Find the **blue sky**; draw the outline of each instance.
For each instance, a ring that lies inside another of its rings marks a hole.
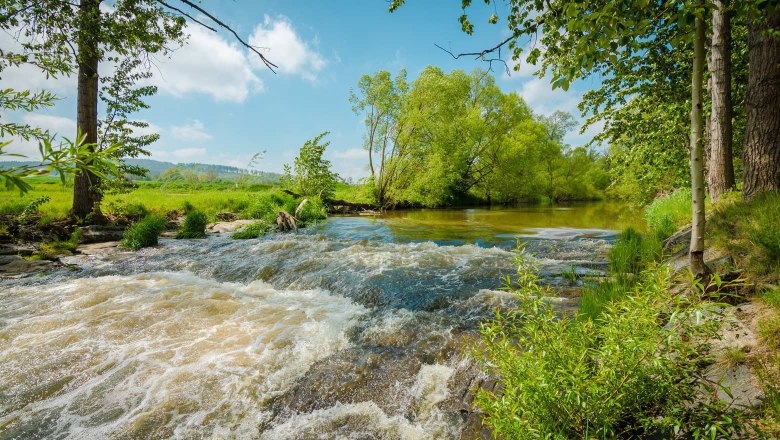
[[[366,153],[362,150],[363,118],[353,113],[347,97],[362,74],[405,68],[411,80],[429,64],[448,70],[486,68],[486,64],[470,59],[454,60],[433,44],[451,48],[454,52],[479,50],[496,44],[508,35],[504,21],[489,26],[486,19],[493,11],[476,1],[470,11],[476,29],[473,36],[462,34],[457,18],[462,13],[457,0],[408,0],[402,9],[390,15],[387,0],[298,1],[294,0],[212,0],[202,3],[253,44],[269,48],[265,55],[280,67],[274,75],[224,31],[216,34],[193,25],[188,29],[190,43],[167,58],[158,57],[153,68],[159,93],[149,101],[152,108],[136,115],[162,136],[151,148],[154,159],[176,162],[218,163],[244,167],[255,152],[268,152],[255,168],[270,171],[281,171],[283,163],[291,162],[301,144],[323,131],[331,131],[328,157],[342,176],[356,179],[366,175]],[[16,71],[2,71],[3,87],[51,89],[63,98],[55,107],[29,114],[2,114],[5,119],[30,122],[69,137],[75,130],[75,79],[46,80],[28,68]],[[497,83],[506,92],[518,92],[536,113],[547,114],[560,109],[578,115],[576,106],[583,91],[598,85],[592,81],[577,82],[568,92],[550,90],[549,79],[533,77],[533,66],[521,65],[521,71],[508,76],[499,68],[495,72]],[[565,140],[572,145],[582,145],[592,137],[593,129],[583,135],[573,132]],[[32,145],[16,141],[15,150],[32,155]],[[0,33],[0,43],[4,48],[13,44],[10,35]]]

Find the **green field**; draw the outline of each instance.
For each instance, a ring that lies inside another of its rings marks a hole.
[[[149,182],[138,181],[137,188],[127,193],[119,194],[106,194],[102,204],[102,211],[108,215],[120,215],[136,212],[142,207],[152,213],[165,214],[171,211],[182,211],[186,203],[203,212],[213,221],[217,213],[226,211],[241,213],[261,195],[282,190],[279,186],[263,184],[239,185],[233,182],[177,183],[155,181]],[[39,222],[43,224],[67,217],[72,201],[72,186],[68,184],[64,185],[57,178],[30,178],[34,188],[23,196],[18,191],[0,190],[0,215],[20,215],[31,202],[44,196],[49,197],[49,201],[38,207]],[[360,187],[341,183],[336,186],[335,198],[359,202],[368,202],[369,198]]]

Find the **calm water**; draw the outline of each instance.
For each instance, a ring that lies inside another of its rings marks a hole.
[[[608,248],[617,231],[629,225],[641,227],[638,215],[619,204],[604,203],[562,207],[506,209],[427,210],[389,213],[381,217],[337,217],[298,234],[277,234],[255,240],[238,241],[214,235],[206,240],[162,240],[158,248],[66,258],[71,268],[33,279],[3,281],[0,290],[0,438],[183,438],[256,438],[279,439],[340,438],[459,438],[467,423],[460,399],[478,374],[465,354],[480,323],[498,307],[512,304],[512,294],[497,292],[500,277],[514,272],[511,250],[520,238],[537,260],[548,283],[566,285],[561,271],[603,272]]]

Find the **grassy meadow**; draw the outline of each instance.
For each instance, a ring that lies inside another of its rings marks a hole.
[[[240,185],[230,181],[211,182],[181,183],[177,182],[139,181],[136,188],[126,193],[110,193],[105,195],[102,205],[103,212],[110,216],[142,217],[147,214],[165,215],[172,211],[184,212],[193,208],[206,214],[210,221],[214,221],[218,212],[232,212],[244,215],[248,209],[259,199],[271,194],[280,192],[281,188],[275,185],[261,184]],[[34,189],[23,195],[14,190],[0,190],[0,215],[19,215],[33,202],[43,197],[48,197],[48,201],[39,205],[35,213],[40,216],[39,223],[44,224],[67,217],[72,203],[73,189],[70,183],[63,185],[59,179],[48,177],[37,177],[29,179]],[[335,188],[334,198],[358,202],[369,202],[369,197],[361,187],[339,183]]]

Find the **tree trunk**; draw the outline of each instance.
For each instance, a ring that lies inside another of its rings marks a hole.
[[[747,200],[763,192],[780,190],[780,38],[776,38],[769,34],[770,30],[776,32],[780,31],[780,11],[775,11],[771,15],[754,20],[749,25],[749,73],[746,100],[747,119],[743,157],[744,166],[743,195]]]
[[[706,36],[704,19],[699,13],[695,20],[694,55],[692,77],[692,94],[691,98],[692,106],[690,115],[691,123],[690,150],[690,161],[692,188],[692,205],[693,211],[691,240],[689,253],[690,259],[690,270],[695,277],[705,277],[708,271],[703,259],[704,245],[705,218],[704,205],[705,198],[704,185],[703,142],[703,124],[702,101],[703,75],[705,54],[704,45]]]
[[[99,52],[98,41],[100,12],[99,8],[100,0],[81,0],[79,7],[78,70],[77,103],[77,126],[79,135],[85,136],[84,143],[92,145],[91,150],[97,147],[97,117]],[[83,220],[92,213],[91,222],[103,220],[100,210],[100,204],[102,197],[100,190],[100,179],[93,173],[86,170],[81,170],[76,173],[74,180],[74,193],[71,214],[78,219]]]
[[[733,108],[731,89],[731,30],[730,13],[725,0],[714,0],[711,55],[709,59],[709,69],[711,76],[711,100],[712,107],[709,126],[709,142],[710,148],[708,172],[708,184],[711,197],[714,202],[724,193],[736,189],[733,162],[733,132],[732,128]]]

